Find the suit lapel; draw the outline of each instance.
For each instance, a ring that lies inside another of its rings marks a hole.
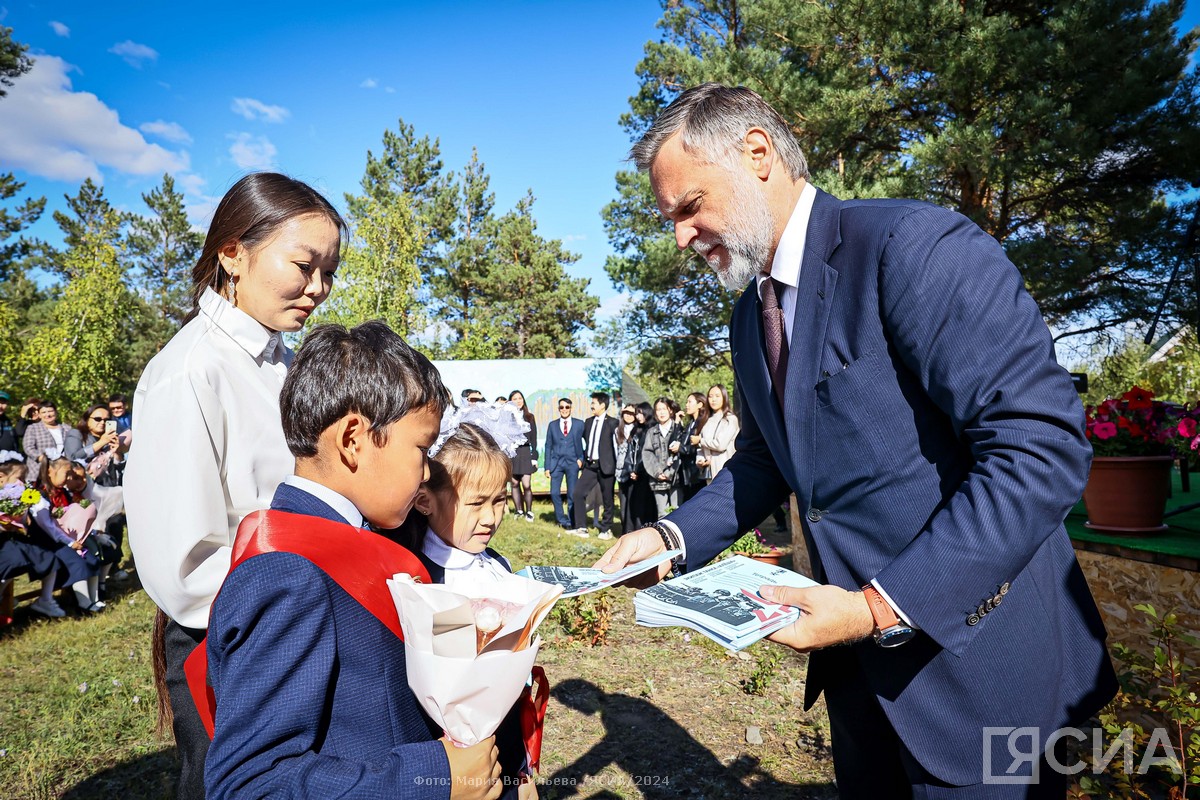
[[[757,293],[756,283],[752,282],[739,300],[734,311],[731,336],[733,363],[736,376],[742,388],[742,395],[771,452],[773,458],[790,485],[795,487],[797,483],[788,445],[788,439],[779,407],[768,384],[763,343],[761,303]]]
[[[826,262],[840,242],[840,201],[825,192],[818,190],[807,228],[804,254],[799,279],[789,355],[785,401],[786,425],[790,447],[790,460],[798,478],[799,499],[807,503],[812,493],[815,446],[815,398],[813,389],[823,377],[819,374],[821,359],[838,273]]]

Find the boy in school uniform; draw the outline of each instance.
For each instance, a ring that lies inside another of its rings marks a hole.
[[[231,797],[449,798],[463,800],[500,797],[502,787],[494,737],[467,749],[450,745],[423,714],[407,683],[402,633],[385,579],[401,570],[427,581],[429,577],[414,554],[366,528],[393,529],[404,520],[428,471],[425,452],[436,439],[448,395],[434,366],[381,322],[370,322],[348,331],[340,326],[320,326],[308,335],[283,383],[281,402],[284,433],[296,461],[296,471],[279,486],[269,510],[248,516],[239,528],[230,571],[212,607],[207,643],[188,665],[189,683],[203,717],[213,721],[213,739],[204,772],[209,800]]]

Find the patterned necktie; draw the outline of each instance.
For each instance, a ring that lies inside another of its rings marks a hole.
[[[786,380],[786,372],[789,350],[783,314],[778,294],[781,290],[779,283],[770,277],[762,286],[763,322],[767,361],[775,395],[781,409],[784,409],[784,392]]]
[[[568,435],[568,424],[566,420],[563,420],[562,425],[562,429],[564,437]]]

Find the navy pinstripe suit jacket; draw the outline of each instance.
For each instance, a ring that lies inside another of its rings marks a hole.
[[[227,578],[213,606],[208,635],[208,675],[218,701],[215,734],[206,762],[205,781],[208,798],[295,797],[326,798],[446,798],[450,792],[449,766],[442,743],[408,687],[403,642],[314,564],[299,555],[276,552],[257,555],[238,566]],[[326,503],[286,483],[277,489],[271,509],[344,522]]]
[[[1084,720],[1116,691],[1103,626],[1062,523],[1085,483],[1092,450],[1083,435],[1083,410],[1066,371],[1056,363],[1047,326],[999,244],[963,216],[913,200],[842,201],[819,191],[809,222],[791,341],[783,412],[771,391],[764,356],[760,302],[752,284],[735,305],[730,330],[742,425],[735,455],[713,483],[669,517],[685,534],[689,567],[703,565],[794,491],[817,579],[854,590],[875,579],[922,631],[912,642],[887,651],[869,641],[812,654],[808,703],[812,703],[842,658],[856,658],[894,728],[919,763],[933,775],[955,785],[980,782],[984,726],[1037,726],[1044,732]]]

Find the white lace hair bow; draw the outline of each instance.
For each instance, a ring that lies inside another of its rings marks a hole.
[[[460,409],[449,405],[443,414],[439,436],[428,452],[429,457],[434,457],[445,443],[458,429],[464,423],[475,425],[487,433],[507,456],[513,457],[519,447],[527,442],[526,433],[531,429],[516,407],[509,403],[496,403],[474,402]]]
[[[0,450],[0,464],[12,462],[25,462],[25,456],[15,451],[9,450]]]

